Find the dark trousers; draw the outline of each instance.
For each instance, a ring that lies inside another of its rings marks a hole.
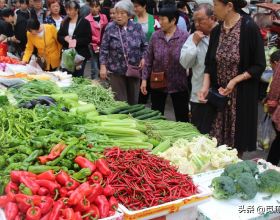
[[[189,111],[188,104],[189,97],[187,91],[183,91],[185,92],[179,92],[170,94],[172,100],[176,121],[186,122],[190,121],[188,119],[188,115]],[[168,93],[156,90],[151,90],[151,96],[152,108],[153,110],[157,110],[164,114],[166,100]]]
[[[280,131],[276,130],[275,126],[273,123],[276,133],[276,137],[272,143],[267,159],[268,162],[272,163],[272,164],[277,166],[279,164],[280,160]]]
[[[62,69],[62,71],[67,71],[68,74],[72,74],[73,77],[83,77],[85,68],[87,61],[88,60],[84,60],[81,65],[80,67],[81,68],[77,70],[77,69],[73,72],[71,72],[66,69]]]
[[[209,134],[210,132],[213,121],[215,118],[217,113],[215,108],[208,104],[198,103],[191,102],[191,115],[192,115],[191,119],[191,123],[196,126],[199,131],[203,134]]]

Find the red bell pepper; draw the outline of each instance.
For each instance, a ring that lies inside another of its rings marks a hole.
[[[57,201],[61,201],[63,204],[63,209],[68,207],[68,202],[69,198],[67,197],[62,197]]]
[[[101,218],[99,210],[95,205],[91,205],[91,207],[89,211],[88,211],[86,215],[83,216],[86,216],[85,220],[97,219]]]
[[[108,216],[108,217],[113,216],[115,215],[116,211],[114,211],[110,210]]]
[[[76,163],[82,168],[89,168],[91,171],[92,172],[96,170],[96,165],[87,159],[81,156],[77,156],[74,161]]]
[[[84,197],[83,199],[79,201],[77,205],[75,207],[75,211],[85,212],[89,211],[90,207],[90,202]]]
[[[68,204],[72,205],[76,205],[80,200],[82,200],[83,197],[87,197],[91,192],[92,188],[89,184],[90,183],[86,182],[82,184],[76,189],[74,191],[70,196],[68,202]]]
[[[18,214],[15,218],[14,220],[21,220],[22,219],[20,215]]]
[[[49,220],[49,217],[51,213],[51,209],[47,214],[43,215],[42,213],[43,217],[42,216],[41,220]]]
[[[40,186],[32,179],[31,179],[27,176],[21,176],[20,178],[20,182],[22,183],[32,191],[33,195],[36,195],[38,191],[40,188]]]
[[[56,220],[58,219],[60,215],[60,211],[63,207],[64,205],[62,201],[56,201],[53,206],[51,213],[49,216],[49,220]]]
[[[45,196],[47,197],[42,197],[41,200],[41,204],[40,202],[39,206],[41,210],[42,215],[44,215],[50,211],[52,207],[54,202],[52,198],[50,197]]]
[[[73,209],[71,208],[67,208],[63,210],[62,211],[62,215],[63,215],[65,219],[70,220],[75,220],[75,214]]]
[[[111,196],[109,200],[110,210],[115,211],[118,209],[118,202],[115,197],[112,196],[112,198]]]
[[[104,188],[104,192],[103,192],[106,197],[113,196],[115,192],[115,190],[111,185],[108,185]]]
[[[71,178],[65,171],[61,170],[56,176],[56,180],[60,185],[65,186],[67,182],[68,182],[72,179]]]
[[[30,207],[27,212],[26,215],[26,220],[40,220],[42,214],[41,213],[41,209],[39,207],[33,206],[35,207]]]
[[[38,175],[37,176],[37,180],[44,180],[55,181],[56,177],[53,170],[49,170],[49,171],[44,172]]]
[[[94,201],[97,197],[98,196],[103,194],[103,189],[100,183],[99,183],[97,184],[96,184],[92,186],[92,190],[90,194],[87,198],[88,199],[90,203],[94,202]]]
[[[49,196],[50,194],[50,193],[48,189],[44,187],[40,187],[40,188],[37,193],[39,196]]]
[[[44,199],[44,197],[36,195],[32,195],[34,196],[31,196],[32,204],[35,206],[39,206],[41,204],[42,200],[43,197]]]
[[[20,177],[23,176],[29,177],[31,179],[36,179],[36,175],[30,172],[26,171],[11,171],[10,175],[11,181],[18,184],[20,181]]]
[[[66,197],[68,193],[68,190],[64,187],[60,188],[59,191],[60,197]]]
[[[97,168],[103,175],[108,176],[111,174],[111,170],[110,170],[108,165],[105,159],[101,158],[96,161],[96,166]]]
[[[47,180],[36,180],[36,182],[40,187],[44,187],[47,188],[52,195],[56,194],[57,190],[58,191],[60,187],[60,185],[54,182]]]
[[[9,201],[10,202],[11,202],[11,198],[9,196],[5,195],[1,196],[0,197],[0,208],[5,208],[5,207]]]
[[[14,220],[18,214],[19,212],[17,204],[12,202],[9,202],[6,206],[4,210],[5,211],[6,219],[9,220]]]
[[[101,183],[103,179],[103,177],[101,173],[97,171],[93,173],[89,178],[91,182],[96,183]]]
[[[75,190],[78,186],[79,188],[80,182],[79,184],[76,180],[72,179],[68,182],[67,182],[65,187],[67,188],[65,189],[72,191],[70,190]]]
[[[16,202],[18,205],[19,210],[23,213],[26,213],[29,208],[31,207],[32,201],[32,197],[27,195],[21,194],[16,194],[15,197]]]
[[[95,204],[96,204],[100,213],[100,217],[103,218],[108,217],[110,207],[109,203],[107,199],[104,195],[99,195],[95,200]]]
[[[6,186],[5,188],[5,192],[10,199],[12,201],[13,201],[16,193],[18,193],[19,189],[17,185],[17,184],[14,183],[10,181]]]
[[[79,212],[75,212],[75,219],[78,220],[83,220],[82,217],[81,213]]]
[[[65,144],[60,143],[54,146],[49,154],[49,155],[44,156],[40,156],[39,159],[39,161],[42,163],[40,164],[45,164],[49,161],[51,161],[60,156],[61,152],[63,151],[66,146]]]

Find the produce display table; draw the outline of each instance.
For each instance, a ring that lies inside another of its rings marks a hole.
[[[218,200],[211,198],[208,202],[198,206],[198,220],[238,220],[236,219],[244,220],[255,219],[253,220],[274,219],[280,219],[280,194],[274,195],[270,198],[264,198],[269,196],[264,193],[258,193],[254,199],[247,201],[242,200],[238,199],[222,200]],[[212,179],[220,175],[224,170],[215,170],[217,171],[212,171],[193,176],[194,182],[206,187],[210,186]]]

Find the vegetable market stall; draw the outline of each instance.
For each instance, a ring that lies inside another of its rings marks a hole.
[[[193,183],[190,175],[224,167],[237,161],[237,152],[225,146],[217,146],[217,141],[201,134],[191,124],[164,120],[163,116],[158,112],[147,109],[142,105],[129,106],[123,102],[116,102],[111,91],[88,80],[74,78],[70,87],[61,88],[51,81],[33,80],[1,91],[0,96],[0,154],[0,191],[2,195],[0,199],[0,207],[17,210],[23,216],[27,215],[29,209],[34,216],[47,196],[52,198],[51,212],[55,211],[54,204],[64,211],[59,211],[53,214],[63,215],[67,219],[78,211],[86,219],[91,219],[97,207],[99,212],[98,219],[116,215],[116,205],[123,212],[126,219],[133,219],[138,218],[147,219],[164,215],[173,216],[176,220],[176,214],[187,212],[208,199],[211,193],[207,188]],[[101,202],[96,201],[100,195],[104,204],[115,203],[113,210],[107,207],[104,216]],[[92,205],[92,211],[76,208],[78,201],[72,194],[84,203],[80,206]],[[23,198],[26,209],[22,210],[17,207],[17,197]],[[26,174],[29,178],[15,178],[14,172]],[[99,195],[93,195],[94,199],[89,195],[95,190],[99,191]],[[66,183],[61,181],[61,176],[66,179]],[[9,216],[8,220],[16,218]],[[65,191],[65,187],[72,188]],[[116,204],[114,198],[118,200]]]

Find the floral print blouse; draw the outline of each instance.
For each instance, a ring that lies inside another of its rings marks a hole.
[[[129,19],[127,27],[120,27],[116,22],[112,22],[108,24],[105,31],[102,42],[100,50],[100,64],[105,65],[108,70],[113,73],[123,75],[127,72],[127,66],[122,45],[120,35],[121,34],[125,52],[128,58],[128,64],[138,66],[142,58],[144,57],[148,44],[146,40],[146,37],[142,29],[141,25],[130,20]]]

